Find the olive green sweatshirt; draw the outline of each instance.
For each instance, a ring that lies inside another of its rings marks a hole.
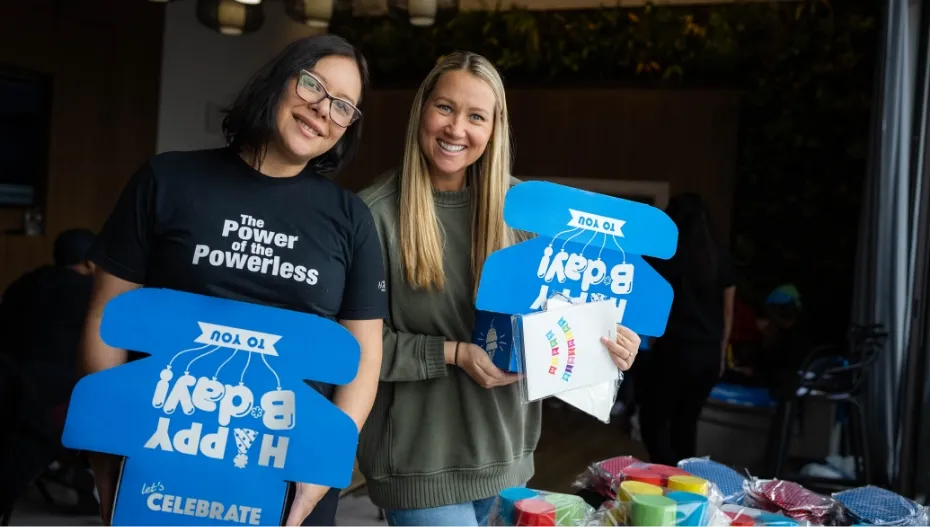
[[[480,387],[459,367],[444,364],[444,341],[471,342],[475,311],[469,262],[472,208],[471,188],[453,192],[434,192],[437,215],[444,235],[444,257],[445,289],[441,292],[414,291],[405,281],[398,244],[399,190],[395,173],[389,173],[360,194],[371,209],[382,245],[389,296],[389,318],[385,320],[381,380],[374,406],[360,436],[358,459],[372,502],[384,509],[429,508],[492,497],[505,488],[526,483],[534,474],[533,453],[538,443],[541,421],[540,403],[523,404],[519,384],[489,389]]]

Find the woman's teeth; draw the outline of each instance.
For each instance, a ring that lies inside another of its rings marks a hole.
[[[315,130],[302,121],[298,119],[298,123],[301,128],[306,131],[312,135],[317,136],[319,135]]]
[[[452,153],[456,153],[461,151],[466,147],[462,145],[453,145],[440,140],[439,139],[438,143],[442,149],[448,152]]]

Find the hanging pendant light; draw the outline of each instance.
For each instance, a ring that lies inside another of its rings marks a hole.
[[[247,5],[236,0],[197,0],[197,18],[204,25],[224,35],[235,36],[254,32],[261,28],[265,18],[262,4]]]
[[[457,0],[390,0],[389,6],[391,11],[400,16],[407,18],[411,25],[423,27],[433,25],[439,19],[444,19],[451,18],[457,10],[458,4]]]
[[[335,14],[343,11],[347,11],[351,12],[352,7],[351,0],[285,0],[285,11],[289,17],[298,22],[313,28],[322,29],[327,29],[332,21]]]
[[[256,5],[260,4],[263,0],[235,0],[238,2],[247,5]]]

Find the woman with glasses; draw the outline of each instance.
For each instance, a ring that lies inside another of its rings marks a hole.
[[[402,166],[360,194],[373,212],[382,244],[391,309],[384,327],[384,353],[378,397],[360,440],[358,459],[373,503],[385,510],[390,525],[486,525],[493,498],[504,488],[525,484],[534,474],[533,454],[540,435],[541,403],[523,404],[516,375],[498,370],[484,350],[471,343],[477,285],[487,255],[518,240],[502,219],[505,194],[513,184],[508,116],[503,85],[497,70],[483,57],[472,53],[455,53],[444,57],[422,83],[410,114]],[[620,328],[617,342],[605,342],[619,368],[626,370],[632,363],[641,339],[627,328]]]
[[[377,388],[382,346],[382,319],[387,316],[380,245],[368,206],[330,180],[354,158],[361,137],[360,103],[368,81],[366,61],[352,45],[337,36],[317,36],[294,42],[250,79],[228,110],[223,125],[227,147],[208,150],[162,153],[145,162],[129,181],[90,254],[98,269],[83,342],[82,363],[87,374],[120,365],[128,360],[127,351],[110,348],[99,336],[104,306],[115,296],[139,287],[165,288],[300,311],[336,320],[357,338],[362,350],[358,376],[344,387],[312,382],[312,386],[352,418],[361,430],[372,405]],[[334,525],[339,490],[301,483],[296,487],[287,525]],[[120,464],[116,458],[97,454],[93,461],[104,520],[108,523]],[[242,228],[268,239],[274,258],[241,241]]]

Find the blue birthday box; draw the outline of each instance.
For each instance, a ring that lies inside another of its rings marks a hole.
[[[514,344],[512,316],[488,311],[477,310],[475,317],[475,326],[473,331],[472,342],[483,349],[488,354],[494,365],[503,371],[511,373],[519,373],[521,361]]]
[[[505,199],[504,218],[509,228],[537,235],[530,239],[492,253],[484,263],[476,300],[477,318],[474,343],[487,342],[488,320],[508,319],[508,329],[510,315],[524,315],[543,310],[549,298],[559,295],[574,303],[610,301],[616,306],[617,322],[644,336],[658,337],[664,334],[673,299],[673,288],[641,256],[671,259],[677,248],[678,232],[674,222],[662,211],[649,205],[543,181],[529,181],[511,187]],[[492,322],[499,340],[501,323]],[[502,361],[514,360],[513,353],[506,354]],[[501,352],[498,343],[494,356]]]
[[[67,448],[106,453],[124,457],[112,517],[112,525],[283,525],[289,486],[298,481],[342,489],[350,483],[359,432],[353,420],[304,381],[346,385],[356,376],[360,354],[359,344],[345,328],[327,319],[303,313],[163,289],[143,288],[119,295],[108,303],[102,320],[101,337],[109,346],[148,353],[148,357],[83,377],[73,390],[62,441]]]

